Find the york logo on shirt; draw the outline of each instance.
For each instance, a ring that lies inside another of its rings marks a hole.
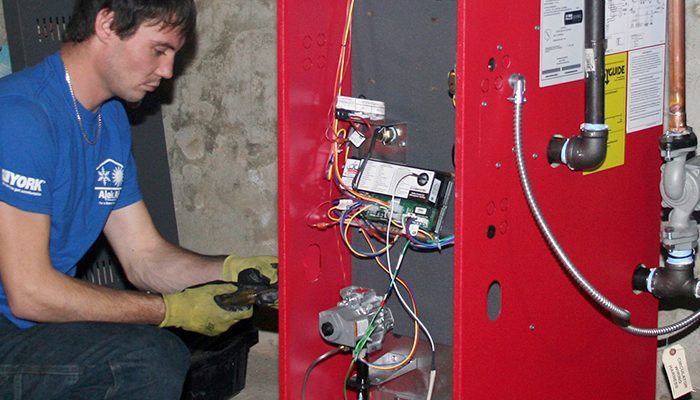
[[[2,169],[2,185],[12,191],[34,196],[42,196],[42,185],[47,182],[42,179],[25,176],[6,169]]]
[[[124,169],[123,165],[111,159],[107,159],[97,166],[96,171],[96,178],[95,191],[97,192],[98,204],[111,206],[115,204],[119,196],[123,182],[124,176]]]

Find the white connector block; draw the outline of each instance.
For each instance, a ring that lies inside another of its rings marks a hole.
[[[385,103],[381,101],[370,100],[344,96],[338,96],[336,105],[336,109],[348,110],[349,114],[365,118],[373,121],[384,120],[385,116]]]

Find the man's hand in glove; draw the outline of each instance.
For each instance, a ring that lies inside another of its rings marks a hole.
[[[273,256],[239,257],[232,255],[225,259],[223,267],[223,280],[231,282],[239,282],[244,283],[240,278],[248,273],[240,274],[247,270],[256,270],[265,278],[269,280],[268,284],[276,284],[278,280],[278,273],[277,268],[278,258]]]
[[[218,295],[235,293],[237,289],[235,284],[224,282],[216,282],[188,288],[181,292],[163,295],[166,310],[165,317],[159,327],[176,327],[210,336],[216,336],[226,331],[234,324],[240,320],[250,318],[253,313],[252,305],[244,307],[239,311],[226,311],[216,304],[214,297]]]

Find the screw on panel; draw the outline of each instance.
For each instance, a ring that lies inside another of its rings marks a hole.
[[[496,162],[495,167],[498,169],[500,169],[502,165],[501,162]]]
[[[501,51],[503,48],[504,47],[500,44],[499,43],[496,47],[498,51]]]
[[[533,28],[537,31],[541,30],[540,29],[540,26],[538,25],[537,25]]]
[[[533,159],[538,159],[539,155],[537,153],[533,153],[532,156]]]
[[[487,106],[487,102],[486,101],[482,101],[481,104],[482,107],[486,107]]]
[[[532,323],[529,327],[530,332],[531,331],[534,331],[535,329],[535,325],[533,324]]]

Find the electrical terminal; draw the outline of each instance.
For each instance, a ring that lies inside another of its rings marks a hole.
[[[380,121],[385,119],[385,102],[345,96],[338,96],[336,103],[336,118],[343,120],[350,120],[351,117],[364,118],[373,121]]]

